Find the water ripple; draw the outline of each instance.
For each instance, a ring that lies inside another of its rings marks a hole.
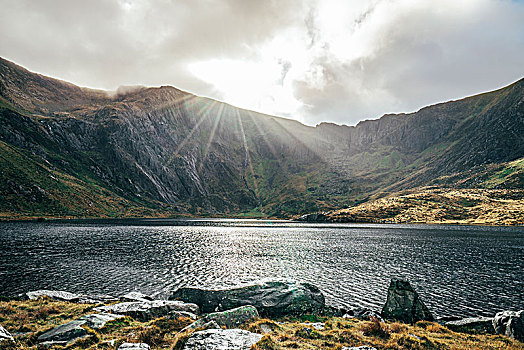
[[[181,286],[229,287],[265,279],[292,279],[309,282],[321,287],[329,303],[349,307],[364,306],[379,310],[383,303],[390,278],[396,277],[409,279],[431,309],[438,315],[490,315],[499,310],[524,308],[524,252],[524,229],[508,228],[413,225],[360,225],[302,224],[274,221],[197,221],[141,220],[117,225],[97,222],[53,223],[0,223],[0,294],[9,295],[40,288],[61,289],[77,292],[120,294],[133,289],[163,297]]]

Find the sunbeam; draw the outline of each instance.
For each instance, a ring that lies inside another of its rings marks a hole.
[[[244,147],[245,157],[243,164],[243,169],[247,167],[249,168],[253,181],[254,193],[258,201],[259,199],[259,195],[257,179],[256,179],[252,162],[245,134],[241,117],[238,110],[235,110],[237,117],[238,122]],[[243,171],[242,175],[244,183],[249,190],[250,190],[245,176]]]
[[[225,104],[220,104],[219,106],[217,115],[215,117],[215,121],[206,145],[201,163],[200,163],[198,171],[200,173],[207,159],[208,154],[210,146],[214,139],[215,133],[221,119]]]

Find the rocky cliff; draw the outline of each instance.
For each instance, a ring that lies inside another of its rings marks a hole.
[[[191,214],[208,215],[285,216],[351,205],[398,190],[426,184],[450,175],[458,176],[473,169],[483,172],[488,165],[515,160],[524,156],[524,79],[498,91],[424,108],[413,114],[386,115],[379,119],[362,122],[354,127],[323,123],[313,128],[295,121],[244,110],[216,101],[199,97],[172,87],[126,89],[116,93],[87,89],[34,73],[0,58],[0,148],[0,211],[3,217],[38,216],[114,216]]]

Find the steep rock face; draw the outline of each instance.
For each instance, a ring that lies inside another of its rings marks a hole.
[[[362,122],[354,127],[323,123],[313,128],[295,121],[256,113],[190,94],[172,87],[130,89],[114,94],[77,87],[71,84],[32,73],[8,61],[0,59],[0,146],[4,154],[0,159],[0,192],[6,200],[0,203],[0,212],[39,215],[124,215],[149,209],[164,213],[235,214],[257,210],[262,214],[280,216],[326,210],[360,202],[371,196],[380,196],[390,191],[422,185],[440,176],[489,163],[513,160],[524,155],[523,104],[523,80],[495,92],[424,108],[414,114],[384,115],[381,119]]]

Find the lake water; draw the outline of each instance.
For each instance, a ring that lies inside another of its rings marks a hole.
[[[491,315],[503,309],[524,309],[524,227],[510,227],[353,224],[315,224],[278,221],[238,220],[155,220],[31,222],[0,223],[0,295],[11,295],[35,289],[57,289],[75,292],[121,294],[134,290],[162,297],[169,295],[170,291],[182,286],[229,287],[265,279],[290,279],[309,282],[317,286],[324,292],[328,303],[352,307],[361,306],[379,310],[384,302],[390,278],[397,277],[409,280],[432,311],[439,316],[456,315],[460,316]]]

